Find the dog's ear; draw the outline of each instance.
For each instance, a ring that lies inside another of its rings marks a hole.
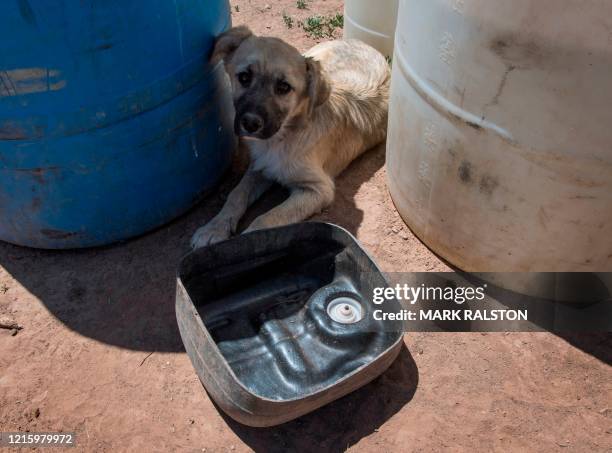
[[[308,82],[308,94],[309,100],[308,113],[310,117],[317,106],[318,107],[328,100],[330,95],[330,87],[323,73],[321,65],[319,62],[311,58],[306,58]]]
[[[215,42],[215,44],[211,59],[212,64],[216,64],[223,59],[227,62],[228,58],[236,51],[245,40],[253,36],[253,34],[249,28],[245,26],[238,26],[240,27],[235,27],[219,35]]]

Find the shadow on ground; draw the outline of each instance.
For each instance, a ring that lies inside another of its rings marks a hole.
[[[606,364],[612,366],[612,333],[608,332],[602,332],[598,333],[571,333],[561,334],[560,337],[576,348],[596,358]]]
[[[142,237],[124,243],[102,248],[71,251],[46,251],[23,248],[0,242],[0,264],[30,293],[42,302],[50,312],[69,328],[85,336],[107,344],[129,349],[147,351],[174,352],[183,350],[175,316],[175,276],[180,260],[189,250],[189,240],[197,228],[204,224],[220,210],[229,191],[238,181],[248,162],[241,151],[237,156],[231,171],[221,184],[218,191],[207,198],[195,209],[176,221]],[[353,203],[354,194],[384,163],[384,147],[379,147],[356,161],[342,177],[346,183],[339,186],[337,204],[341,206],[338,216],[329,215],[333,221],[355,233],[363,219],[363,213]],[[282,190],[275,189],[248,214],[251,219],[259,212],[281,201],[284,195]],[[26,329],[28,320],[18,320]]]
[[[385,373],[366,386],[316,411],[291,422],[272,428],[250,428],[236,422],[221,412],[227,424],[241,440],[256,452],[307,452],[312,451],[343,452],[374,432],[412,400],[417,388],[419,379],[417,367],[407,348],[402,347],[399,357]]]

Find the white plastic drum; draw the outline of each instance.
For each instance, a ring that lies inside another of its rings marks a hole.
[[[393,53],[395,29],[397,20],[398,0],[381,0],[377,1],[369,0],[346,0],[344,17],[345,21],[344,28],[344,39],[360,39],[378,50],[386,56],[390,57]]]
[[[401,0],[399,11],[393,71],[387,158],[390,191],[397,208],[411,229],[434,251],[464,271],[612,271],[612,2],[608,0],[511,0]]]

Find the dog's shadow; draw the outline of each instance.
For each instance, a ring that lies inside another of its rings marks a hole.
[[[121,244],[86,250],[58,251],[33,250],[0,242],[0,264],[24,289],[7,281],[6,297],[21,301],[29,294],[40,301],[48,311],[70,329],[82,335],[107,344],[129,349],[145,351],[175,352],[184,350],[178,331],[174,310],[177,268],[181,259],[189,250],[189,241],[194,232],[219,212],[229,192],[238,182],[248,163],[244,149],[236,154],[232,167],[218,188],[197,207],[181,218],[148,234]],[[367,154],[353,164],[342,177],[342,183],[338,184],[339,196],[329,212],[342,212],[340,216],[331,219],[354,233],[363,219],[363,213],[351,203],[351,198],[361,184],[384,164],[384,150],[379,148]],[[283,190],[275,189],[250,210],[245,223],[283,198]],[[27,328],[37,328],[26,318],[21,317],[17,309],[15,321]]]
[[[219,410],[227,424],[241,440],[256,452],[342,452],[374,432],[412,400],[417,388],[419,378],[417,366],[408,350],[403,346],[398,358],[385,373],[364,387],[316,411],[291,422],[272,428],[250,428],[236,422]]]

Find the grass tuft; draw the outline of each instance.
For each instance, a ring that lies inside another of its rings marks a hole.
[[[288,29],[292,29],[294,24],[294,21],[292,17],[290,16],[285,12],[283,12],[283,20],[285,24]]]
[[[344,16],[341,14],[337,14],[333,16],[325,16],[317,15],[309,17],[302,23],[302,27],[307,34],[311,37],[317,39],[328,37],[334,37],[334,32],[338,29],[342,29],[344,25]]]
[[[332,32],[337,28],[343,29],[344,27],[344,15],[339,13],[331,17],[328,22],[329,27],[332,28]]]

